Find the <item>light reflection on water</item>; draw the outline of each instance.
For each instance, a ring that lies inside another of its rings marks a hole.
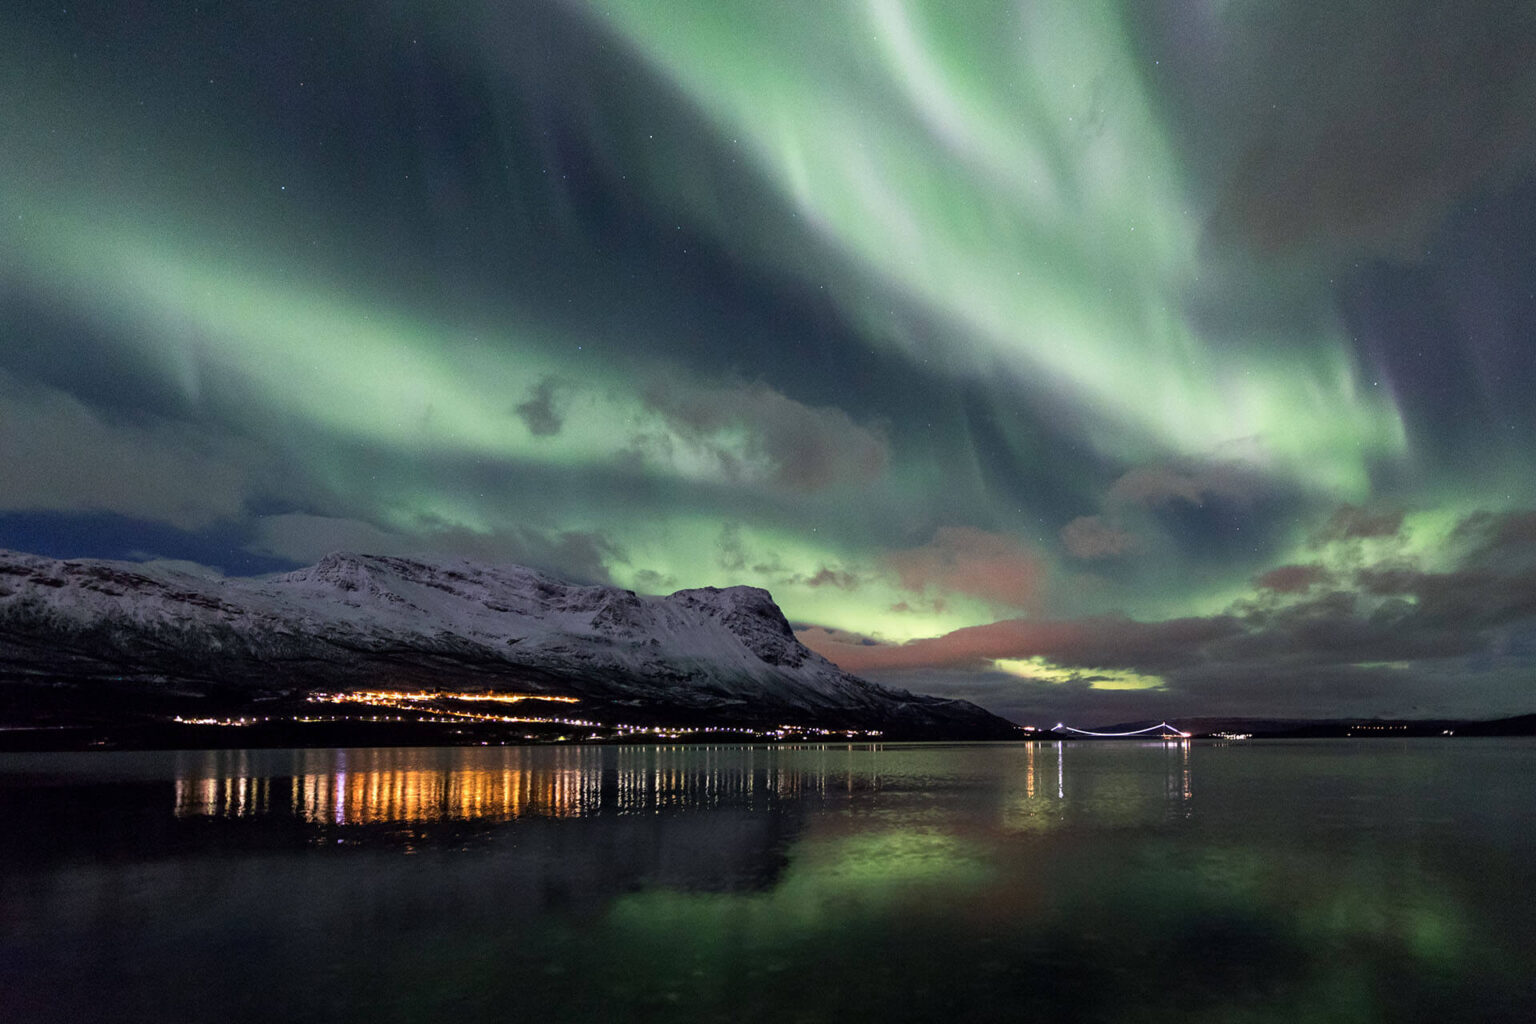
[[[285,814],[315,825],[419,824],[443,821],[500,822],[523,818],[566,818],[736,806],[749,808],[778,800],[827,795],[828,787],[848,793],[879,790],[879,744],[832,747],[635,747],[473,748],[183,752],[175,761],[174,815],[235,818]],[[795,753],[808,756],[803,763],[788,761]]]
[[[883,743],[797,747],[639,747],[471,748],[181,752],[175,757],[175,816],[254,817],[280,813],[317,825],[419,824],[442,821],[501,822],[527,817],[562,818],[760,804],[805,796],[880,791]],[[1126,743],[1124,750],[1139,755],[1134,770],[1117,773],[1107,764],[1074,779],[1072,798],[1087,801],[1096,817],[1139,819],[1152,807],[1160,781],[1164,816],[1188,816],[1192,805],[1190,742]],[[1018,744],[1022,777],[1007,779],[1006,826],[1034,830],[1062,820],[1068,795],[1066,764],[1083,743]],[[1153,749],[1162,753],[1163,778],[1147,772],[1144,755]]]
[[[0,756],[0,1020],[793,1020],[1073,1019],[1210,1021],[1536,1019],[1536,933],[1521,896],[1536,885],[1530,741],[1361,741],[1283,744],[1121,743],[624,748],[606,747],[249,751]]]

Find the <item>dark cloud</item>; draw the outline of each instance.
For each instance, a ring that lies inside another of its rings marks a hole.
[[[650,594],[671,593],[678,589],[678,583],[675,577],[650,569],[640,569],[634,575],[634,582],[636,589],[640,592]]]
[[[1528,566],[1508,566],[1502,571],[1485,568],[1471,568],[1442,573],[1418,572],[1403,569],[1363,570],[1355,575],[1362,590],[1377,596],[1401,596],[1412,599],[1406,621],[1410,627],[1440,630],[1482,630],[1518,623],[1536,615],[1536,570]]]
[[[890,611],[901,614],[929,614],[940,615],[944,614],[948,607],[948,602],[942,597],[934,597],[928,600],[904,600],[893,603],[889,607]]]
[[[612,583],[609,565],[628,561],[626,552],[599,532],[521,527],[485,532],[471,531],[449,523],[425,521],[406,531],[357,519],[294,513],[262,517],[257,522],[257,539],[250,545],[253,551],[309,565],[333,550],[375,554],[434,557],[450,551],[453,555],[494,564],[519,564],[546,571],[583,583]]]
[[[1233,619],[1218,617],[1209,619],[1192,618],[1145,624],[1124,618],[1095,618],[1072,621],[1037,621],[1017,619],[961,629],[941,636],[900,644],[852,645],[826,634],[807,632],[803,641],[851,672],[872,672],[923,668],[978,669],[997,659],[1047,658],[1058,664],[1091,668],[1131,667],[1142,671],[1160,671],[1200,658],[1201,646],[1239,631],[1240,625]]]
[[[1519,510],[1502,512],[1477,511],[1467,516],[1458,524],[1452,535],[1452,541],[1465,546],[1464,563],[1471,565],[1494,565],[1527,564],[1536,558],[1536,511]]]
[[[514,411],[531,433],[537,436],[553,436],[559,433],[563,427],[564,417],[560,401],[562,385],[552,377],[543,377],[532,389],[527,400],[515,406]]]
[[[648,407],[660,414],[679,435],[712,452],[728,476],[748,477],[754,461],[768,465],[771,482],[792,491],[807,492],[842,486],[863,486],[882,475],[891,455],[883,432],[857,424],[839,408],[806,406],[763,384],[734,387],[690,386],[677,381],[653,382],[644,395]],[[744,435],[744,448],[738,441]]]
[[[1137,467],[1127,472],[1114,482],[1108,495],[1111,500],[1147,505],[1157,505],[1177,500],[1199,506],[1210,496],[1241,500],[1251,497],[1254,491],[1254,482],[1249,474],[1234,464],[1213,464],[1200,467],[1185,468],[1163,465]]]
[[[983,671],[996,660],[1041,658],[1089,683],[1096,672],[1129,672],[1163,681],[1163,701],[1196,701],[1198,709],[1245,707],[1256,713],[1312,714],[1323,708],[1371,706],[1404,714],[1495,706],[1515,714],[1530,697],[1515,684],[1514,667],[1536,652],[1536,564],[1528,556],[1536,552],[1536,513],[1522,511],[1468,515],[1454,532],[1472,545],[1460,563],[1445,571],[1427,571],[1397,558],[1342,573],[1319,564],[1280,566],[1255,578],[1257,594],[1218,615],[1147,622],[1114,616],[1052,621],[1007,620],[901,644],[867,644],[845,635],[807,629],[804,642],[843,667],[890,680],[917,675]],[[1352,510],[1335,518],[1336,533],[1349,538],[1396,536],[1400,516],[1364,516]],[[1023,681],[1034,693],[1060,684]],[[1050,689],[1052,703],[1063,700],[1061,690]]]
[[[741,535],[740,524],[732,522],[723,525],[716,539],[717,563],[722,569],[733,572],[740,572],[747,566],[748,558]]]
[[[1236,679],[1253,668],[1276,667],[1328,669],[1370,663],[1435,661],[1475,653],[1484,641],[1474,623],[1437,623],[1406,601],[1371,602],[1350,591],[1335,591],[1276,609],[1250,610],[1240,618],[1243,629],[1224,643],[1204,652],[1207,665],[1225,665]]]
[[[85,405],[68,394],[43,386],[23,383],[0,370],[0,511],[106,512],[164,522],[182,529],[198,529],[221,519],[241,517],[250,498],[270,492],[277,477],[272,456],[257,445],[198,426],[155,417],[111,415]]]
[[[856,574],[843,570],[836,570],[823,566],[817,573],[802,580],[805,585],[812,587],[829,586],[840,589],[852,589],[858,587],[859,579]]]
[[[820,650],[822,645],[839,645],[851,647],[875,647],[882,646],[880,642],[856,632],[827,627],[806,623],[794,623],[793,627],[800,641],[814,650]]]
[[[1404,595],[1413,593],[1427,575],[1415,568],[1399,567],[1380,567],[1357,570],[1353,576],[1356,586],[1363,592],[1378,596]]]
[[[1347,504],[1334,511],[1320,530],[1314,535],[1313,544],[1319,546],[1330,542],[1389,538],[1398,536],[1401,532],[1405,516],[1402,510],[1374,511]]]
[[[1536,448],[1536,408],[1528,398],[1536,389],[1536,350],[1529,341],[1536,333],[1536,293],[1528,285],[1536,262],[1536,180],[1497,193],[1468,198],[1426,242],[1418,262],[1371,260],[1339,277],[1337,306],[1373,380],[1391,392],[1419,471],[1455,480],[1471,480],[1483,474],[1498,481],[1521,475],[1524,462],[1511,463],[1510,455]]]
[[[542,534],[536,533],[523,541],[527,564],[548,568],[579,582],[612,583],[609,564],[628,561],[626,551],[599,532],[579,530],[560,530]]]
[[[1250,5],[1226,8],[1206,36],[1211,48],[1204,55],[1207,95],[1191,98],[1190,144],[1207,143],[1224,154],[1211,230],[1213,237],[1240,239],[1260,251],[1285,252],[1305,247],[1363,247],[1396,254],[1413,253],[1416,245],[1463,196],[1529,168],[1536,157],[1536,62],[1536,7],[1502,0],[1379,0],[1335,5]]]

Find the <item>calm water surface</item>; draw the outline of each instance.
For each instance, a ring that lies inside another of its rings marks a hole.
[[[1093,743],[931,746],[397,749],[0,755],[0,1021],[967,1021],[971,1020],[1230,1021],[1536,1020],[1536,771],[1536,741],[1374,741],[1231,744]]]

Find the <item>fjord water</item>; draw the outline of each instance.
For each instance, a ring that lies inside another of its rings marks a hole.
[[[1528,740],[1079,743],[777,747],[558,747],[41,754],[0,756],[0,1019],[8,1021],[819,1021],[998,1020],[1371,1021],[1536,1019],[1536,937],[1530,895],[1536,882],[1536,744]]]

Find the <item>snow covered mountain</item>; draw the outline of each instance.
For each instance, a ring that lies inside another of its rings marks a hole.
[[[800,644],[768,592],[752,587],[705,588],[652,597],[611,587],[574,585],[524,567],[341,554],[288,574],[254,579],[214,578],[134,563],[54,559],[0,551],[0,683],[54,683],[206,696],[297,696],[309,691],[354,688],[505,689],[579,697],[585,714],[639,721],[679,720],[715,724],[801,724],[884,729],[888,735],[1016,736],[1012,725],[967,702],[912,694],[861,681]]]

